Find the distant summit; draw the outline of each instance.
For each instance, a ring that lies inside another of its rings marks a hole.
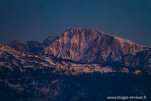
[[[48,54],[52,54],[57,57],[60,58],[69,59],[80,62],[87,63],[108,63],[115,62],[123,60],[124,56],[129,55],[135,55],[139,52],[147,50],[151,50],[150,49],[149,47],[142,46],[135,43],[131,41],[118,37],[105,34],[102,32],[97,31],[96,29],[86,28],[70,28],[66,30],[65,31],[62,35],[61,35],[59,39],[55,41],[47,47],[45,49],[45,53]]]
[[[47,46],[48,46],[53,42],[59,38],[59,36],[53,36],[55,35],[51,36],[48,36],[43,42],[44,45]]]

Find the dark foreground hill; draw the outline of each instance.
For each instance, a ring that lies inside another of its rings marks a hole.
[[[39,69],[35,70],[31,69],[27,69],[26,72],[18,72],[16,69],[16,72],[12,72],[8,70],[1,70],[0,74],[1,78],[0,87],[0,97],[1,101],[108,101],[107,97],[126,96],[130,96],[145,97],[147,98],[143,101],[150,101],[151,99],[150,95],[151,93],[150,84],[151,86],[151,77],[147,75],[137,75],[118,73],[102,74],[98,73],[88,74],[82,74],[74,76],[72,75],[61,75],[56,73],[52,73],[53,69],[47,68],[43,69]],[[127,101],[131,101],[130,98],[129,100],[125,100]],[[136,98],[134,101],[138,101]]]

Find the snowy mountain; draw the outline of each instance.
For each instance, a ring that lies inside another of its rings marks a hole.
[[[131,41],[121,38],[115,36],[107,35],[94,29],[90,29],[86,28],[87,29],[77,28],[70,28],[65,31],[58,40],[55,41],[49,46],[45,48],[45,53],[48,54],[52,54],[57,57],[60,58],[68,59],[84,63],[92,63],[103,64],[101,63],[108,64],[115,63],[115,62],[126,66],[130,66],[137,67],[141,64],[138,64],[141,63],[142,62],[138,61],[139,63],[135,63],[133,61],[133,66],[131,63],[133,58],[137,59],[142,60],[142,57],[139,57],[135,58],[136,55],[139,54],[144,51],[148,51],[150,53],[151,48],[139,45]],[[149,59],[150,57],[150,55],[146,55],[146,58],[143,59]],[[143,60],[146,61],[148,60]]]
[[[150,71],[151,69],[151,48],[140,45],[128,40],[121,38],[115,36],[107,35],[94,29],[85,28],[68,28],[60,37],[54,36],[50,36],[47,38],[41,43],[34,41],[29,41],[24,43],[16,42],[18,41],[13,41],[9,44],[5,45],[6,44],[1,44],[0,47],[2,61],[1,62],[1,66],[3,66],[8,67],[6,66],[11,63],[13,64],[11,65],[18,65],[18,67],[29,67],[27,66],[34,68],[35,65],[31,66],[32,65],[26,65],[28,64],[27,60],[30,60],[31,64],[36,64],[36,68],[37,67],[43,66],[41,68],[46,67],[44,66],[49,67],[49,66],[61,69],[68,70],[71,72],[72,69],[77,73],[88,72],[110,72],[123,71],[128,69],[130,71],[129,69],[137,69],[141,70]],[[13,62],[8,62],[6,57],[4,57],[8,55],[10,55],[17,60],[13,60]],[[37,59],[41,59],[41,61],[37,62],[34,60],[39,60]],[[19,63],[20,64],[16,64],[16,61]],[[72,72],[74,75],[75,73]]]

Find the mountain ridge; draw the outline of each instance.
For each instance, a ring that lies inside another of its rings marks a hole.
[[[107,35],[94,29],[90,29],[74,28],[69,28],[61,35],[59,39],[55,41],[49,46],[45,48],[45,53],[48,54],[52,54],[57,57],[60,58],[70,59],[76,61],[82,61],[86,63],[96,61],[94,60],[98,58],[92,56],[98,56],[100,53],[101,55],[99,56],[100,62],[101,60],[105,60],[109,57],[106,57],[106,55],[108,56],[111,54],[116,55],[120,55],[118,56],[129,54],[133,54],[133,55],[140,51],[147,50],[151,48],[145,46],[139,45],[131,41],[120,38],[115,36]],[[85,60],[89,58],[92,57],[90,60]],[[116,58],[115,56],[114,60]],[[120,58],[121,57],[117,58],[120,59]]]
[[[146,69],[146,67],[149,71],[151,68],[151,48],[145,46],[139,45],[129,40],[128,40],[114,36],[105,34],[105,33],[97,31],[96,29],[86,28],[68,28],[60,37],[56,36],[50,36],[45,39],[42,43],[40,43],[36,41],[29,41],[24,43],[20,43],[16,41],[13,41],[12,43],[5,45],[1,44],[1,48],[0,46],[1,51],[4,51],[13,55],[17,58],[20,57],[17,55],[16,57],[16,54],[21,54],[20,56],[27,57],[27,58],[40,59],[44,61],[49,62],[42,65],[46,65],[49,67],[48,63],[49,64],[55,67],[59,66],[72,67],[77,66],[80,71],[81,71],[81,67],[84,68],[84,66],[90,65],[90,68],[93,67],[93,64],[97,64],[96,69],[101,72],[102,71],[101,69],[105,66],[112,67],[110,68],[115,67],[116,69],[121,68],[136,69],[134,68],[142,69]],[[37,66],[42,64],[39,64],[36,62]],[[1,64],[7,63],[7,61],[6,60],[5,62]],[[22,57],[20,61],[23,61]],[[24,65],[23,62],[20,64]],[[70,68],[66,68],[67,70]]]

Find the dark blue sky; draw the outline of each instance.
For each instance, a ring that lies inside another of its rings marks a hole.
[[[85,28],[90,27],[95,28],[108,34],[114,35],[128,39],[140,44],[144,45],[151,46],[151,0],[0,0],[0,42],[9,42],[13,40],[23,41],[34,40],[42,42],[46,37],[50,35],[55,34],[59,35],[63,33],[65,29],[72,27],[80,27]]]

